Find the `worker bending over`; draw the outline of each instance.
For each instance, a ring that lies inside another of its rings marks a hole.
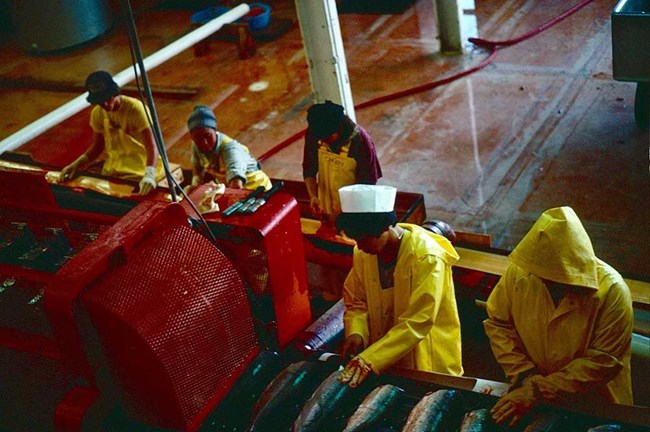
[[[88,92],[87,101],[94,105],[90,117],[90,125],[93,131],[92,143],[88,149],[73,162],[62,169],[60,179],[62,181],[73,179],[80,168],[95,160],[105,151],[107,157],[103,164],[102,175],[116,177],[121,179],[139,181],[139,193],[144,196],[156,189],[156,179],[162,179],[164,175],[163,165],[158,153],[146,108],[140,100],[120,94],[120,88],[107,71],[95,71],[87,77],[85,85]]]
[[[356,241],[353,256],[353,266],[344,283],[343,296],[346,309],[344,315],[345,339],[343,345],[343,357],[353,356],[339,376],[341,381],[355,388],[372,372],[378,374],[395,365],[413,369],[456,375],[462,375],[460,324],[452,277],[452,265],[460,258],[448,240],[419,226],[405,223],[396,224],[396,216],[393,208],[397,189],[388,186],[368,185],[352,185],[339,189],[342,213],[336,219],[336,228]]]
[[[496,423],[508,422],[512,426],[542,401],[569,405],[576,401],[600,406],[604,403],[633,404],[630,368],[633,311],[630,291],[620,274],[610,266],[596,257],[589,237],[574,211],[569,206],[546,210],[509,256],[511,263],[487,300],[488,319],[483,322],[496,358],[512,384],[511,390],[497,402],[491,412]]]
[[[310,199],[310,206],[315,214],[324,216],[325,220],[332,222],[340,212],[338,189],[351,184],[376,184],[378,179],[383,176],[377,156],[374,142],[365,130],[345,115],[343,107],[330,101],[322,103],[313,105],[308,110],[307,116],[308,126],[305,141],[303,159],[303,176]]]
[[[271,188],[271,182],[269,178],[261,169],[260,163],[250,153],[248,148],[227,135],[217,130],[217,120],[211,109],[206,106],[196,106],[190,115],[187,124],[192,138],[191,157],[193,176],[189,190],[213,178],[230,188],[254,190],[261,186],[267,190]]]

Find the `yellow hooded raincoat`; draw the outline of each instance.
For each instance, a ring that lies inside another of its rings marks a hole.
[[[446,238],[432,233],[416,225],[398,224],[405,229],[394,271],[394,288],[382,289],[379,277],[377,256],[364,253],[355,247],[352,269],[345,281],[343,294],[346,307],[344,321],[346,337],[352,334],[361,335],[367,348],[359,354],[378,374],[393,365],[415,369],[457,375],[462,375],[460,325],[453,284],[451,267],[460,257]]]
[[[526,374],[534,373],[532,380],[547,400],[566,400],[576,396],[584,400],[593,397],[595,403],[605,401],[632,405],[630,365],[633,312],[630,292],[622,277],[611,267],[596,257],[589,238],[580,221],[570,207],[546,210],[510,255],[511,263],[488,299],[487,310],[489,318],[483,323],[494,353],[511,382],[516,383]],[[543,279],[563,284],[582,287],[582,293],[569,290],[556,308]]]

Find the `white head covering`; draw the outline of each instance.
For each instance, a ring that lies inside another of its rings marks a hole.
[[[341,211],[344,213],[387,213],[394,211],[394,206],[396,194],[396,188],[389,186],[372,185],[362,184],[356,184],[354,185],[346,186],[339,189],[339,193],[341,204]]]

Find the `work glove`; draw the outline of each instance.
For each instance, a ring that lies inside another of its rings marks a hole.
[[[151,166],[147,166],[144,171],[144,175],[139,183],[139,195],[146,195],[156,188],[155,173],[155,167]]]
[[[361,356],[355,356],[345,367],[339,374],[338,378],[340,382],[348,385],[353,388],[358,386],[373,372],[370,364],[366,362]]]
[[[509,427],[513,427],[529,412],[537,405],[541,402],[541,394],[532,382],[525,380],[522,386],[514,389],[498,400],[490,412],[495,423],[500,424],[510,420]]]
[[[64,181],[71,180],[76,177],[78,169],[83,163],[87,162],[88,158],[85,154],[80,155],[75,161],[63,168],[59,176],[59,181],[63,182]]]

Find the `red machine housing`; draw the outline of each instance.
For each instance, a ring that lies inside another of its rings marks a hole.
[[[152,426],[180,430],[196,430],[214,407],[218,405],[260,349],[256,322],[271,328],[264,343],[283,347],[311,322],[304,265],[290,243],[300,232],[297,204],[289,195],[278,194],[252,217],[233,217],[226,225],[215,219],[209,222],[226,254],[191,226],[185,209],[178,204],[144,201],[121,218],[61,208],[42,175],[22,172],[0,171],[0,219],[3,239],[0,245],[0,388],[0,428],[4,430],[94,430],[111,407],[118,403],[131,420]],[[265,269],[266,283],[248,287],[227,255],[248,258]],[[266,298],[254,313],[249,306],[258,298]]]

